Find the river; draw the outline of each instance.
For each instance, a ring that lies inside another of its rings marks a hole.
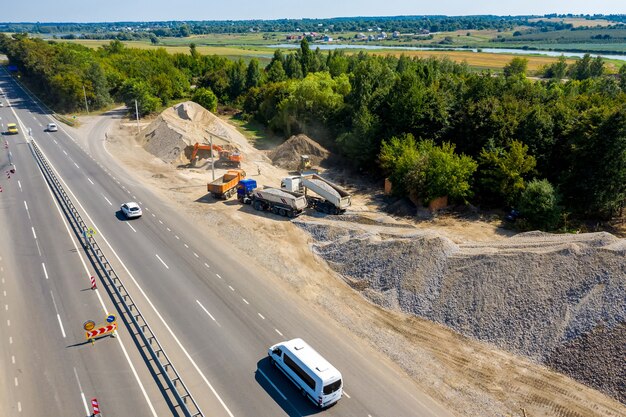
[[[581,52],[548,51],[544,50],[515,49],[493,48],[431,48],[425,47],[393,46],[363,45],[328,43],[321,44],[313,43],[309,45],[313,49],[318,48],[322,50],[349,49],[374,50],[411,50],[434,51],[444,51],[448,50],[477,52],[480,51],[484,53],[516,54],[523,55],[542,55],[555,57],[559,57],[562,55],[566,57],[577,57],[581,58],[586,54]],[[589,52],[592,57],[599,56],[603,58],[626,61],[626,55],[600,54]],[[268,47],[278,49],[296,49],[300,47],[299,44],[288,44],[268,45]]]

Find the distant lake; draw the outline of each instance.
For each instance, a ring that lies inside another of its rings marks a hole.
[[[480,49],[481,52],[488,53],[531,55],[542,55],[554,57],[559,57],[562,55],[566,57],[577,57],[581,58],[586,54],[579,52],[551,51],[541,50],[519,49],[483,48],[434,48],[425,47],[393,46],[363,45],[348,44],[330,43],[320,44],[312,43],[310,45],[311,49],[329,50],[344,49],[385,50],[383,49],[394,50],[411,50],[434,51],[448,51],[452,50],[459,51],[469,51],[476,52]],[[592,57],[599,56],[603,58],[621,60],[626,61],[626,55],[601,54],[589,52]],[[268,47],[278,49],[296,49],[300,47],[299,44],[288,44],[268,45]]]

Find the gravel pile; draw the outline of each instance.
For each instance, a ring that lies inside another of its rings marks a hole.
[[[298,169],[301,155],[309,155],[312,166],[319,166],[321,162],[327,159],[330,155],[329,151],[307,136],[303,134],[299,134],[291,137],[286,141],[271,152],[269,156],[273,164],[287,170],[293,171]]]
[[[388,308],[395,308],[445,325],[463,334],[545,363],[624,402],[626,358],[626,242],[607,233],[572,235],[554,235],[536,232],[522,234],[506,240],[457,245],[445,237],[417,231],[411,236],[344,228],[345,221],[326,222],[296,222],[316,239],[312,249],[320,256],[353,287],[373,302]],[[598,346],[606,348],[605,355]]]

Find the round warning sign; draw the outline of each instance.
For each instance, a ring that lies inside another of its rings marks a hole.
[[[88,321],[87,321],[83,324],[84,330],[89,331],[93,330],[95,327],[95,322],[91,320],[90,320]]]
[[[115,315],[114,315],[111,314],[107,316],[106,320],[108,323],[112,323],[115,322],[116,318]]]

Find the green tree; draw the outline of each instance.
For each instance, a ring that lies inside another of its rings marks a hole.
[[[524,58],[516,57],[511,60],[508,64],[504,66],[503,70],[505,77],[518,76],[525,77],[527,69],[528,63],[528,59]]]
[[[284,68],[288,78],[294,78],[299,79],[303,78],[302,66],[299,60],[296,56],[296,54],[288,54],[285,59]]]
[[[284,69],[281,61],[274,61],[270,63],[266,69],[267,80],[273,83],[285,81],[287,79],[287,75]]]
[[[481,190],[481,197],[488,201],[490,197],[504,201],[507,205],[511,205],[518,199],[520,194],[525,189],[525,181],[524,177],[533,172],[536,165],[535,157],[528,155],[528,147],[520,142],[513,140],[508,148],[497,148],[483,149],[480,154],[479,161],[481,169],[479,182]]]
[[[192,101],[196,102],[211,112],[215,112],[217,109],[218,100],[216,96],[210,89],[206,88],[197,88],[193,94]]]
[[[259,68],[259,62],[257,58],[252,58],[249,63],[246,72],[246,89],[257,87],[261,84],[261,72]]]
[[[305,76],[311,71],[314,57],[312,52],[311,52],[308,40],[304,37],[301,42],[300,45],[299,55],[300,59],[300,64],[302,71],[303,76]]]
[[[520,212],[524,219],[523,223],[525,227],[534,228],[538,228],[542,230],[552,230],[556,228],[560,219],[561,212],[558,195],[548,180],[535,180],[529,182],[520,197],[518,207]]]

